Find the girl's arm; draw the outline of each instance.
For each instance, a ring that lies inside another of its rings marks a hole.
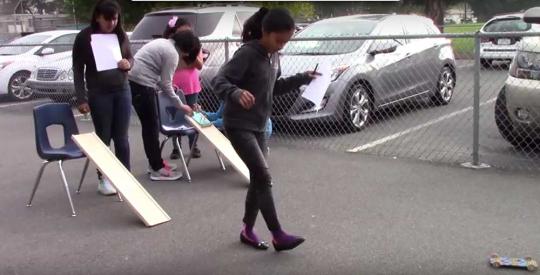
[[[248,48],[242,47],[233,55],[231,60],[221,67],[217,74],[212,81],[213,91],[218,97],[222,99],[229,98],[238,104],[240,101],[240,97],[243,91],[238,86],[243,79],[249,67],[249,63],[250,57]]]
[[[281,72],[281,67],[278,63],[278,70],[277,79],[273,91],[274,95],[279,95],[288,93],[292,92],[298,88],[303,85],[309,84],[311,82],[312,78],[308,72],[303,73],[299,73],[295,75],[285,78],[280,78]]]

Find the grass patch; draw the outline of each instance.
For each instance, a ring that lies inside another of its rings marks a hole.
[[[472,59],[474,55],[474,38],[455,38],[451,39],[453,48],[457,58],[464,59]],[[479,30],[483,25],[483,23],[472,23],[470,24],[462,24],[444,25],[444,33],[473,33]]]

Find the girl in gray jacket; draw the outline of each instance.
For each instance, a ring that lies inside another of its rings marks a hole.
[[[213,81],[214,92],[225,102],[223,116],[223,121],[228,138],[238,154],[247,166],[250,172],[250,184],[245,203],[244,226],[240,236],[241,242],[259,249],[268,249],[268,244],[258,238],[253,229],[259,209],[273,237],[272,244],[277,251],[293,249],[304,242],[304,238],[288,234],[282,229],[277,216],[271,189],[272,181],[266,158],[266,140],[265,135],[266,123],[271,113],[272,101],[274,94],[283,94],[293,91],[300,86],[308,83],[316,76],[311,72],[301,73],[288,78],[280,78],[280,72],[278,51],[283,48],[293,35],[295,27],[294,21],[286,9],[271,9],[262,8],[244,23],[242,38],[245,44],[236,51],[232,59],[222,67]]]

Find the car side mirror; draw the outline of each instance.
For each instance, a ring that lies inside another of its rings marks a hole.
[[[523,20],[527,23],[540,23],[540,7],[535,7],[527,10],[524,14]]]
[[[54,54],[55,52],[56,51],[52,48],[44,48],[41,52],[40,54],[43,56],[46,55]]]
[[[372,49],[369,52],[370,55],[374,56],[378,54],[389,53],[396,51],[397,47],[396,45],[389,45],[379,44]]]

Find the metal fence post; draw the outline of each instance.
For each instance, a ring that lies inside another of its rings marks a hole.
[[[480,36],[478,30],[474,36],[474,44],[475,48],[474,53],[474,75],[473,98],[473,142],[472,163],[464,163],[463,166],[476,169],[481,168],[486,168],[490,165],[479,163],[479,131],[480,123],[479,125],[480,115],[480,51]]]
[[[226,37],[225,42],[225,62],[228,62],[229,58],[229,37]]]

